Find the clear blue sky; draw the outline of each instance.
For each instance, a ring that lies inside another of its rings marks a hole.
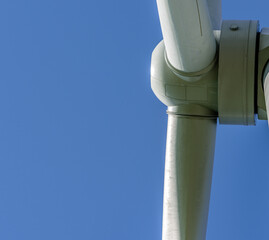
[[[155,0],[117,1],[79,0],[1,0],[0,5],[0,139],[0,240],[161,240],[163,177],[167,118],[165,108],[153,94],[150,88],[150,55],[157,43],[162,39]],[[269,239],[269,131],[266,122],[258,121],[256,127],[218,126],[214,171],[208,228],[207,240],[251,240],[256,239],[265,240]],[[269,27],[268,2],[264,0],[249,1],[239,0],[223,0],[223,19],[259,19],[262,27]]]

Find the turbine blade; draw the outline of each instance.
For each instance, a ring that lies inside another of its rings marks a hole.
[[[213,29],[209,11],[206,0],[157,0],[160,21],[167,55],[168,60],[173,67],[181,71],[188,72],[197,72],[207,67],[214,59],[216,52],[216,42],[213,33]],[[215,9],[215,4],[210,4],[211,10]]]
[[[175,115],[169,115],[168,120],[167,145],[166,153],[164,193],[163,206],[163,240],[205,240],[206,234],[211,186],[214,155],[216,131],[216,119],[198,118],[179,117]]]

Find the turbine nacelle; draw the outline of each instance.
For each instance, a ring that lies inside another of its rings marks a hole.
[[[223,21],[221,29],[219,32],[221,20],[221,0],[157,0],[162,31],[164,40],[153,50],[151,66],[151,86],[156,95],[168,108],[168,122],[166,152],[163,207],[163,240],[205,240],[207,223],[215,145],[217,118],[220,124],[255,125],[255,114],[260,119],[267,119],[266,104],[269,110],[269,29],[263,29],[258,33],[258,21]]]
[[[151,83],[152,89],[156,95],[165,105],[169,107],[169,112],[176,111],[178,115],[194,115],[201,116],[201,109],[204,109],[206,116],[218,116],[220,124],[255,125],[255,115],[257,114],[259,119],[263,120],[267,119],[266,113],[264,89],[263,85],[269,77],[269,65],[267,66],[269,55],[269,29],[263,29],[258,33],[258,21],[246,21],[229,20],[223,22],[221,31],[215,31],[214,33],[218,48],[217,54],[211,63],[205,68],[196,72],[184,72],[179,70],[172,66],[168,59],[167,53],[163,41],[159,43],[153,52],[151,66]]]
[[[218,117],[220,124],[255,125],[255,114],[260,119],[267,119],[266,112],[266,103],[269,108],[269,29],[263,29],[259,34],[257,21],[223,21],[221,31],[215,31],[216,46],[218,50],[213,59],[207,66],[195,72],[188,72],[180,70],[171,63],[165,45],[165,41],[160,42],[153,52],[151,66],[151,87],[156,95],[168,108],[167,150],[166,154],[163,211],[163,240],[205,240],[210,196],[216,132],[216,121]]]

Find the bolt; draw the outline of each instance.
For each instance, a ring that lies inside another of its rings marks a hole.
[[[238,25],[234,24],[233,23],[230,27],[230,30],[235,31],[237,31],[239,29]]]

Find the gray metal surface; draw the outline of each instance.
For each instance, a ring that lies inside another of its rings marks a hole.
[[[163,210],[163,240],[205,240],[209,205],[209,204],[215,144],[216,130],[216,119],[181,117],[175,115],[169,114],[168,120],[167,143],[166,149],[165,172]]]
[[[224,124],[255,125],[255,88],[256,46],[256,42],[258,27],[258,21],[249,21],[229,20],[223,22],[221,32],[219,58],[218,87],[218,101],[219,123]]]

